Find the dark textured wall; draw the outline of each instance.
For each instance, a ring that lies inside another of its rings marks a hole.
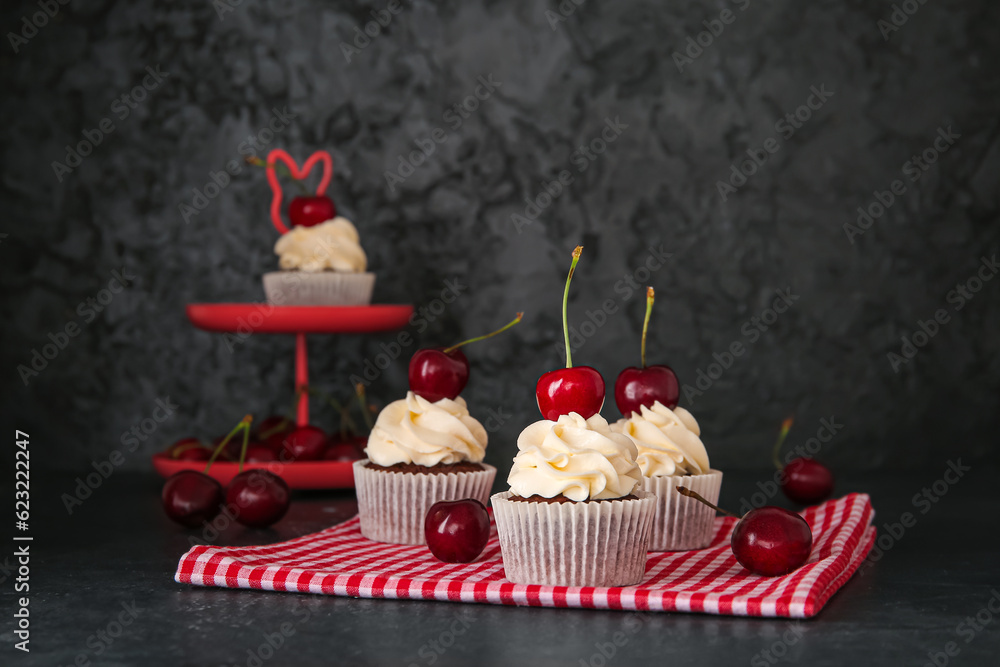
[[[969,284],[968,298],[955,293],[1000,250],[998,220],[1000,7],[994,2],[911,1],[912,17],[887,2],[562,2],[459,2],[405,2],[378,35],[344,51],[387,2],[252,1],[120,2],[73,0],[35,32],[24,22],[41,10],[33,3],[3,3],[2,87],[2,352],[4,425],[31,431],[47,463],[75,468],[122,448],[128,466],[148,467],[148,453],[185,434],[219,434],[246,412],[261,414],[287,406],[291,397],[293,339],[256,335],[233,346],[186,323],[183,306],[191,301],[261,300],[260,274],[276,266],[264,173],[244,167],[218,194],[210,184],[271,122],[279,131],[264,148],[285,147],[301,160],[318,147],[332,151],[337,169],[331,196],[359,228],[377,278],[376,301],[431,306],[453,280],[462,295],[411,330],[421,344],[444,344],[491,329],[523,309],[526,319],[513,333],[468,350],[474,369],[466,397],[475,416],[500,415],[487,459],[506,470],[519,429],[536,417],[533,392],[536,376],[561,363],[559,301],[571,248],[586,245],[573,290],[570,318],[581,335],[573,359],[599,367],[610,384],[621,366],[637,363],[643,299],[627,285],[631,276],[658,289],[649,356],[674,367],[685,384],[700,389],[681,400],[700,420],[713,461],[722,467],[763,467],[780,419],[794,412],[793,445],[816,434],[824,417],[843,425],[820,455],[840,466],[942,465],[948,457],[996,458],[1000,311],[1000,278]],[[312,381],[343,396],[349,380],[396,337],[312,337]],[[168,398],[179,407],[137,451],[123,449],[120,437]],[[370,386],[371,395],[383,403],[404,394],[409,347]],[[26,385],[17,369],[68,326],[79,333]],[[943,322],[912,358],[893,364],[888,356],[937,312]],[[117,270],[135,278],[98,313],[86,300],[99,297]],[[776,290],[790,290],[792,305],[763,332],[755,324],[776,299]],[[433,143],[435,150],[412,174],[400,168],[400,157]],[[879,214],[875,192],[891,205],[865,229],[856,225],[859,205]],[[77,167],[65,146],[101,140]],[[736,342],[745,351],[724,370],[710,365]],[[745,183],[731,173],[750,157],[763,161]],[[561,175],[565,184],[551,201],[539,196]],[[933,164],[904,164],[927,149]]]

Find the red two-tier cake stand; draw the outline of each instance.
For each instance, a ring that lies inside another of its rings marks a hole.
[[[323,306],[286,306],[263,303],[205,303],[187,305],[187,316],[193,325],[206,331],[239,334],[294,334],[296,338],[296,362],[295,387],[297,392],[308,385],[308,364],[306,334],[352,334],[381,332],[399,329],[406,325],[413,311],[410,305]],[[294,489],[353,488],[352,461],[309,461],[285,463],[245,464],[245,468],[267,468],[279,474]],[[275,161],[282,161],[295,178],[304,178],[317,163],[327,167],[316,192],[318,196],[323,194],[332,176],[332,161],[328,153],[319,150],[300,169],[283,150],[273,150],[268,158],[268,179],[274,195],[271,210],[272,221],[279,233],[286,233],[288,228],[281,219],[281,191],[274,171]],[[154,467],[161,476],[167,477],[181,470],[204,470],[204,462],[176,460],[162,454],[153,456]],[[216,461],[211,465],[210,474],[226,485],[239,471],[238,463]],[[300,391],[297,406],[297,424],[304,425],[309,423],[309,400],[307,391]]]

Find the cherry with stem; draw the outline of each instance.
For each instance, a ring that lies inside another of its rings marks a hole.
[[[565,368],[550,371],[542,375],[536,383],[536,400],[540,411],[544,419],[554,421],[561,416],[575,412],[585,419],[599,413],[604,403],[605,387],[603,378],[597,370],[588,366],[573,367],[568,320],[568,302],[570,285],[583,250],[583,246],[577,246],[572,253],[572,259],[564,289],[562,305],[562,316],[566,361]]]
[[[749,571],[764,576],[777,576],[787,574],[802,566],[808,559],[812,548],[812,534],[808,524],[800,515],[775,506],[767,506],[750,510],[742,518],[725,511],[705,499],[699,494],[680,485],[676,490],[683,496],[694,499],[724,514],[739,519],[731,535],[731,549],[738,562]]]
[[[408,370],[409,389],[429,402],[436,402],[445,398],[454,400],[466,386],[469,378],[469,363],[461,348],[469,344],[492,338],[518,324],[523,319],[523,313],[519,312],[513,320],[502,327],[490,333],[463,341],[445,348],[427,348],[418,350],[411,358]]]
[[[780,481],[783,492],[790,500],[803,505],[810,505],[823,501],[831,495],[834,487],[834,478],[831,470],[823,464],[810,457],[800,457],[794,458],[783,466],[779,455],[782,446],[793,423],[793,417],[788,417],[783,422],[778,438],[772,451],[772,461],[780,474]]]
[[[675,373],[669,366],[660,364],[647,366],[646,357],[646,344],[649,324],[656,293],[652,287],[647,287],[646,298],[646,309],[643,324],[641,340],[641,368],[630,367],[621,371],[616,380],[614,390],[616,404],[623,416],[628,419],[634,413],[640,413],[643,406],[650,408],[658,402],[670,409],[676,408],[679,398],[679,382]]]

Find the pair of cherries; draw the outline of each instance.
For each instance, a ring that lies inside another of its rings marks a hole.
[[[599,371],[589,366],[573,366],[569,335],[567,308],[570,285],[583,249],[579,245],[573,251],[571,265],[564,289],[562,312],[567,367],[543,373],[536,385],[536,399],[543,418],[554,421],[562,415],[576,412],[586,419],[601,412],[605,396],[605,382]],[[657,401],[672,409],[677,405],[679,398],[679,382],[673,370],[665,365],[647,365],[645,351],[648,325],[654,300],[654,290],[650,286],[647,290],[647,303],[642,335],[641,352],[642,367],[627,367],[617,377],[614,389],[616,404],[625,418],[640,410],[641,406],[651,406]]]
[[[244,454],[247,448],[251,418],[248,414],[219,444],[209,460],[204,472],[185,470],[172,475],[165,484],[161,496],[162,505],[169,518],[182,525],[189,527],[199,527],[212,520],[221,513],[224,504],[233,510],[235,521],[250,527],[266,527],[280,520],[287,511],[290,503],[290,489],[284,480],[270,471],[258,469],[242,471],[233,478],[224,490],[218,481],[208,475],[212,463],[236,434],[243,430]]]

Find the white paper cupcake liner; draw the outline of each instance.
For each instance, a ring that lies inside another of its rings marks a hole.
[[[428,474],[390,472],[367,468],[368,458],[354,463],[354,481],[358,499],[361,534],[374,541],[398,544],[425,544],[424,519],[431,506],[438,501],[473,498],[486,505],[496,473],[495,467],[483,463],[483,471]]]
[[[498,493],[491,497],[498,532],[506,579],[514,583],[526,584],[580,586],[625,586],[639,583],[644,575],[651,526],[655,512],[655,496],[638,489],[635,494],[639,498],[612,501],[551,503],[518,501],[510,501],[511,492]]]
[[[656,495],[656,508],[649,547],[649,551],[679,551],[705,548],[710,544],[714,530],[715,510],[692,498],[683,496],[676,490],[678,486],[683,486],[699,494],[713,504],[718,504],[723,474],[717,470],[711,470],[707,473],[699,475],[643,477],[641,489]]]
[[[313,273],[298,271],[277,271],[263,274],[263,284],[268,303],[279,305],[368,305],[371,301],[375,278],[375,273],[343,273],[327,271]]]

